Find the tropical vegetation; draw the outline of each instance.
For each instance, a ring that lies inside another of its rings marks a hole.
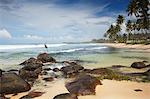
[[[115,25],[114,24],[110,26],[108,30],[106,32],[104,36],[107,37],[112,40],[116,42],[129,43],[134,43],[132,44],[139,43],[143,43],[150,44],[150,13],[149,15],[150,9],[150,4],[149,0],[130,0],[130,1],[127,8],[127,12],[130,19],[133,19],[131,20],[127,20],[127,22],[123,22],[125,21],[125,19],[122,15],[118,15]],[[124,23],[126,23],[126,33],[122,33],[120,32],[121,30],[121,25]]]

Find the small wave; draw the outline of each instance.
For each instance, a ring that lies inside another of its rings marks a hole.
[[[68,49],[60,51],[52,51],[49,53],[68,53],[78,51],[84,50],[84,48],[77,48],[75,49]]]
[[[91,47],[93,48],[89,48],[89,50],[93,50],[102,49],[108,48],[106,47]]]
[[[40,44],[36,45],[0,45],[0,50],[4,50],[15,49],[20,49],[33,48],[44,48],[44,45],[43,44]],[[47,44],[48,47],[58,47],[63,46],[68,44]]]
[[[69,49],[58,51],[52,51],[49,53],[67,53],[79,51],[83,51],[84,49],[84,51],[88,50],[86,51],[90,50],[94,50],[108,48],[106,47],[93,47],[91,48],[81,48]]]

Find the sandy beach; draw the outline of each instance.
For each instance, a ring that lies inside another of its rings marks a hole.
[[[96,88],[96,95],[78,96],[78,99],[149,99],[150,95],[150,83],[140,83],[128,81],[123,81],[107,80],[103,80],[102,83],[104,85],[98,85]],[[41,96],[33,99],[53,99],[53,97],[57,95],[62,93],[66,93],[68,92],[66,88],[65,87],[65,80],[63,79],[59,80],[58,80],[51,82],[45,84],[48,85],[44,87],[42,86],[37,86],[33,87],[31,91],[34,90],[42,92],[46,92]],[[18,99],[23,96],[27,94],[27,92],[23,93],[19,93],[18,95],[11,97],[11,99]],[[133,91],[136,89],[140,89],[143,91],[139,92]]]
[[[134,49],[138,51],[150,52],[150,45],[136,44],[134,45],[122,43],[104,43],[102,44],[110,47],[119,48],[121,48]]]

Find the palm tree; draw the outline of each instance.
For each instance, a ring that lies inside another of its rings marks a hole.
[[[122,15],[118,15],[117,21],[116,19],[118,25],[121,25],[124,21],[124,17]]]
[[[131,0],[127,8],[128,16],[132,15],[131,16],[134,14],[137,18],[138,14],[138,9],[137,0]]]
[[[106,36],[110,37],[108,38],[114,41],[116,38],[116,31],[115,26],[111,25],[107,31],[106,30],[105,36]]]
[[[128,33],[127,40],[130,40],[131,38],[131,33],[132,35],[131,31],[133,30],[133,25],[131,21],[132,20],[128,20],[126,24],[126,30]]]
[[[128,6],[127,11],[129,16],[132,15],[130,16],[134,15],[137,17],[137,21],[136,24],[138,24],[137,30],[138,29],[139,30],[144,29],[145,30],[149,30],[150,26],[150,23],[149,14],[150,16],[149,11],[149,7],[150,5],[149,0],[131,0]]]

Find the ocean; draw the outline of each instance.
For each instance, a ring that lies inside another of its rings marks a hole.
[[[84,67],[89,68],[108,67],[114,65],[121,65],[130,66],[131,64],[132,63],[136,61],[144,61],[142,60],[149,61],[150,63],[150,53],[146,52],[140,52],[133,49],[120,49],[109,47],[103,44],[93,43],[85,43],[71,44],[64,43],[60,44],[47,44],[48,48],[47,50],[44,46],[44,44],[36,44],[16,45],[0,45],[0,69],[8,70],[13,69],[20,68],[20,66],[18,64],[31,57],[35,57],[40,53],[46,52],[53,57],[58,61],[77,60],[81,62]],[[58,66],[56,65],[55,65],[56,67]]]

